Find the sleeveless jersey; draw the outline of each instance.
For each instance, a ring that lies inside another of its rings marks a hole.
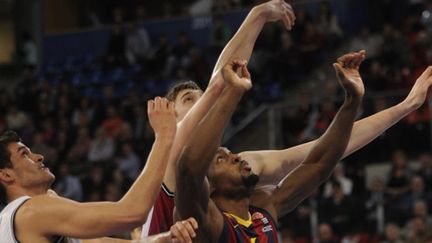
[[[249,209],[250,216],[249,220],[244,220],[234,215],[230,214],[226,212],[223,212],[224,224],[222,233],[219,239],[219,243],[279,243],[278,238],[277,231],[276,222],[267,211],[263,209],[250,206]]]
[[[15,215],[17,211],[25,202],[32,197],[26,196],[22,196],[9,203],[0,213],[0,243],[19,243],[15,235],[15,231],[14,226]],[[79,243],[79,240],[59,236],[54,238],[53,242],[58,243]]]
[[[174,193],[170,192],[166,186],[163,183],[160,192],[151,210],[146,222],[143,226],[141,237],[142,238],[152,235],[158,234],[164,232],[169,231],[173,223],[174,199]]]

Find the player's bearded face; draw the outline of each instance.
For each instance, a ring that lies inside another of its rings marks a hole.
[[[253,173],[250,174],[250,175],[242,177],[242,181],[244,186],[249,189],[254,188],[257,184],[259,181],[259,176]]]

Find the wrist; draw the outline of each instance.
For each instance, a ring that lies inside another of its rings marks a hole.
[[[162,144],[171,145],[173,142],[175,137],[175,133],[155,133],[155,143]]]
[[[259,19],[265,22],[266,22],[270,13],[267,10],[267,6],[266,8],[265,4],[260,4],[260,5],[253,7],[251,11],[251,14],[255,15],[257,19]]]

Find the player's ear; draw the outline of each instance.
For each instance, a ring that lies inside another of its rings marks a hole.
[[[7,184],[12,183],[15,179],[14,174],[12,170],[13,169],[7,168],[2,168],[4,169],[0,169],[0,182]]]

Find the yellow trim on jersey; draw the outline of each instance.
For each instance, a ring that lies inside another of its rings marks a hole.
[[[251,243],[255,243],[256,241],[256,237],[252,237],[254,238],[251,238]]]
[[[228,216],[234,218],[237,222],[238,223],[243,226],[247,227],[247,228],[252,225],[252,220],[251,215],[252,214],[248,213],[248,219],[246,220],[243,219],[233,214],[232,214],[225,212],[224,213]],[[252,243],[254,242],[253,240]]]

